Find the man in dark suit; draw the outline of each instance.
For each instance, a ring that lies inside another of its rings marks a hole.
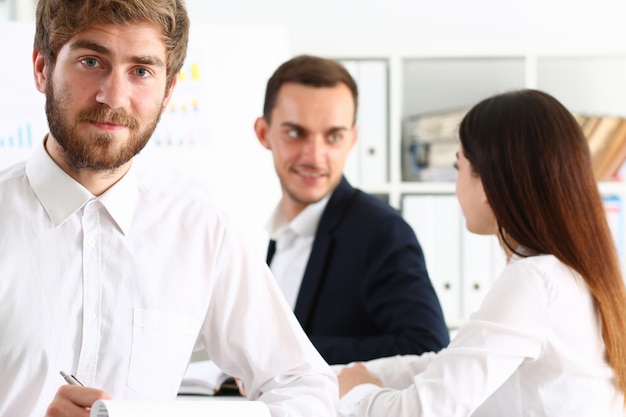
[[[449,343],[449,336],[438,299],[429,279],[421,248],[413,231],[397,211],[381,200],[352,187],[343,176],[345,161],[357,138],[355,119],[358,93],[356,83],[342,65],[336,61],[310,56],[298,56],[281,65],[268,81],[263,115],[255,121],[255,131],[261,144],[272,152],[276,171],[281,184],[282,196],[268,227],[271,239],[268,254],[268,262],[285,296],[305,331],[327,362],[335,364],[366,360],[392,355],[438,351]]]

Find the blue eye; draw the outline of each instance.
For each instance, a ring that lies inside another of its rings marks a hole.
[[[335,133],[336,134],[331,134],[328,136],[328,140],[331,142],[337,142],[341,140],[342,139],[342,135]]]
[[[299,135],[299,133],[297,129],[292,129],[287,132],[287,135],[292,138],[297,138]]]
[[[145,68],[139,68],[135,70],[136,75],[137,75],[141,77],[145,77],[149,75],[149,71]]]
[[[82,63],[89,67],[95,67],[99,65],[98,61],[94,58],[86,58],[82,60]]]

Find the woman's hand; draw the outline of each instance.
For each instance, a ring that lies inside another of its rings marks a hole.
[[[369,383],[377,385],[382,387],[382,381],[378,378],[372,375],[360,361],[350,366],[345,367],[338,373],[339,391],[339,397],[342,397],[353,388],[358,385]]]

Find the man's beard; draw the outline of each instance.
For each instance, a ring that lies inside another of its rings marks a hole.
[[[107,171],[116,169],[129,161],[145,147],[156,127],[160,118],[163,100],[155,110],[146,127],[139,131],[139,122],[136,117],[122,109],[113,110],[103,104],[97,104],[90,108],[81,110],[73,121],[69,121],[65,118],[70,114],[67,109],[72,97],[62,94],[58,96],[50,77],[46,95],[46,111],[50,132],[63,150],[66,160],[70,167],[76,170],[84,168],[100,171]],[[123,140],[110,133],[95,133],[88,135],[80,131],[80,122],[114,123],[126,126],[129,132],[129,136],[125,143],[120,146],[119,141]]]

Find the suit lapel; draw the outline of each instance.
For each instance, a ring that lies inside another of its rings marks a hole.
[[[312,310],[323,281],[336,239],[335,230],[342,220],[352,200],[356,194],[356,190],[352,188],[344,177],[333,193],[321,217],[315,235],[313,246],[307,264],[299,292],[294,312],[304,329],[307,330],[311,316]]]

